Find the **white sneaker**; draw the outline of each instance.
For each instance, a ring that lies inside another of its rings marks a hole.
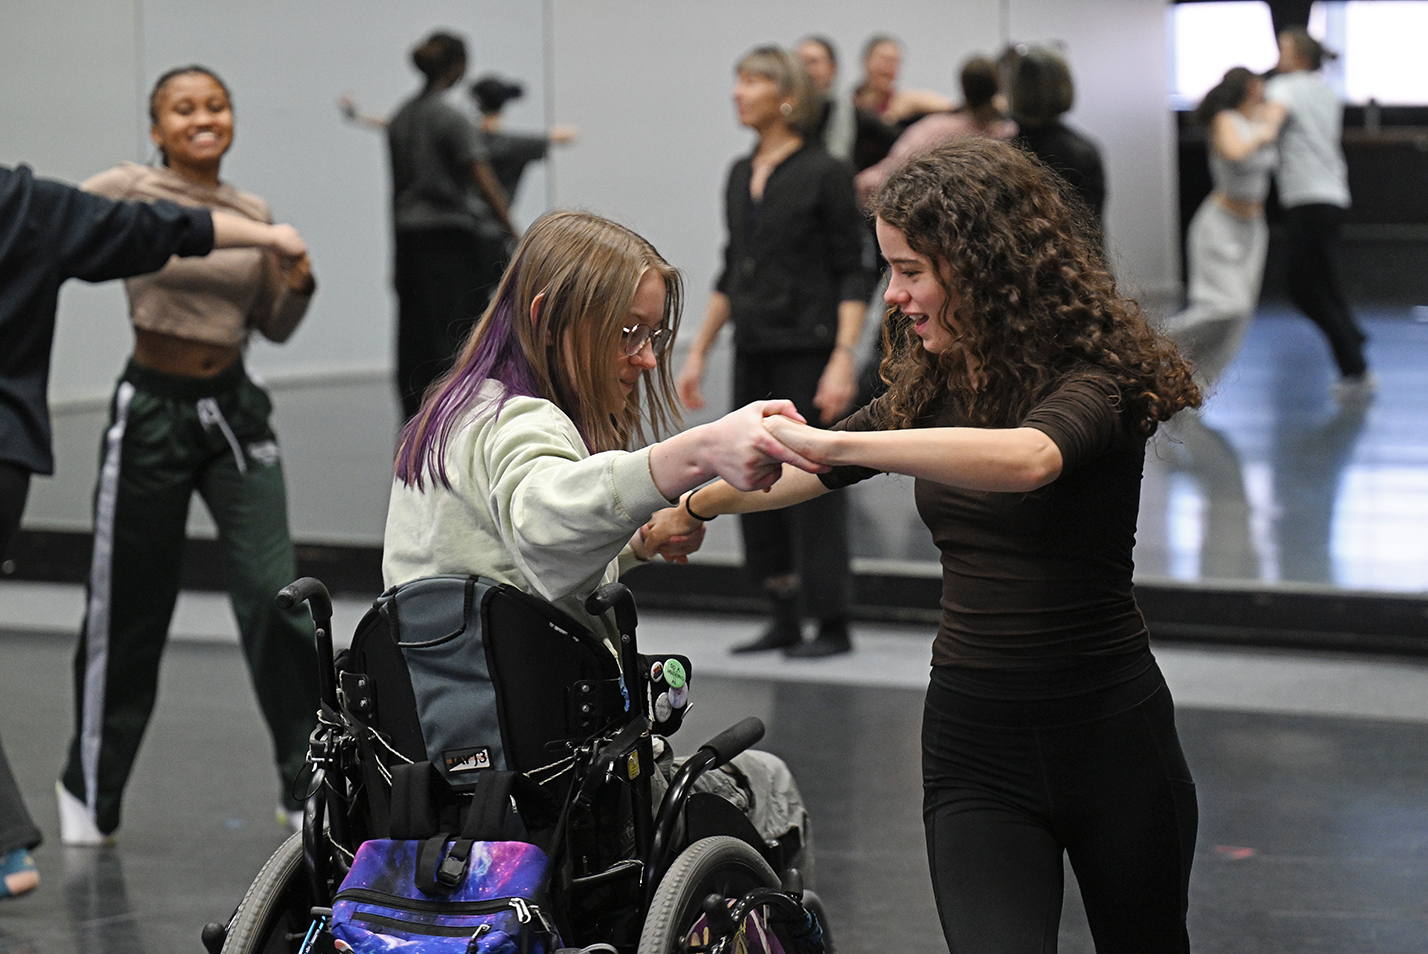
[[[1334,398],[1339,402],[1344,404],[1365,403],[1372,400],[1378,388],[1377,378],[1371,373],[1367,371],[1359,375],[1342,377],[1332,385],[1331,390]]]
[[[59,814],[61,843],[66,846],[89,847],[103,847],[112,846],[115,840],[112,834],[107,835],[100,832],[88,807],[65,788],[62,782],[56,781],[56,790]]]

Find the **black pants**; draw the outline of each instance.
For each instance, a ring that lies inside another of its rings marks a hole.
[[[14,462],[0,461],[0,562],[6,558],[11,540],[19,527],[27,498],[32,472],[26,467]]]
[[[41,836],[28,811],[14,778],[2,747],[0,747],[0,858],[18,848],[34,848],[40,844]],[[10,462],[0,462],[0,561],[5,558],[10,541],[18,528],[26,500],[31,476],[29,469]]]
[[[924,817],[935,896],[949,950],[957,954],[1043,954],[1056,950],[1063,889],[1063,852],[1068,856],[1079,884],[1098,954],[1176,954],[1190,951],[1186,923],[1189,878],[1197,825],[1195,789],[1176,734],[1172,700],[1157,667],[1127,683],[1063,700],[1008,702],[973,698],[951,687],[947,673],[935,666],[927,696],[923,733]]]
[[[1286,209],[1288,231],[1287,280],[1291,299],[1326,335],[1340,374],[1346,377],[1361,376],[1367,368],[1363,350],[1366,336],[1356,322],[1342,287],[1338,243],[1339,229],[1346,211],[1338,206],[1323,204],[1309,204]]]
[[[851,598],[852,574],[850,569],[845,493],[834,492],[782,510],[740,515],[745,567],[758,584],[778,576],[797,575],[800,579],[804,616],[832,619],[846,617]],[[819,411],[812,405],[818,382],[832,352],[822,351],[758,354],[736,353],[734,363],[733,405],[738,408],[758,400],[789,399],[811,424],[819,424]]]
[[[429,385],[447,371],[467,334],[486,307],[499,282],[507,260],[504,241],[481,237],[459,228],[396,232],[394,281],[399,307],[397,338],[397,384],[405,421],[415,414]]]

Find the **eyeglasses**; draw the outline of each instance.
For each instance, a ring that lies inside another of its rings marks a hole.
[[[661,355],[670,341],[666,328],[651,329],[647,324],[637,323],[628,327],[622,327],[624,353],[631,357],[638,355],[648,343],[655,357]]]

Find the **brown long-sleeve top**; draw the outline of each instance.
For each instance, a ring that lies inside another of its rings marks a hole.
[[[158,272],[126,280],[132,320],[136,328],[219,346],[243,346],[252,327],[271,340],[281,343],[291,336],[308,308],[312,293],[295,291],[286,285],[275,253],[253,248],[217,249],[204,258],[173,258]],[[182,205],[222,210],[268,224],[273,221],[265,200],[224,183],[212,187],[184,178],[166,168],[123,163],[82,183],[84,190],[115,200],[143,200],[166,199]]]

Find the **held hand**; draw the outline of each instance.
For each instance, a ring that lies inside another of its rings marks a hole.
[[[283,260],[280,264],[285,284],[291,290],[303,293],[311,293],[315,288],[315,280],[312,274],[310,258],[305,254],[295,260]]]
[[[832,453],[832,432],[809,426],[805,423],[797,422],[786,417],[770,416],[763,420],[764,428],[783,445],[791,451],[810,461],[817,461],[824,465],[817,472],[828,471]]]
[[[687,563],[687,555],[698,550],[702,544],[705,536],[705,524],[692,518],[679,506],[656,512],[648,523],[641,528],[638,534],[648,559],[658,554],[668,562]]]
[[[824,425],[835,423],[850,407],[857,395],[857,381],[851,350],[845,347],[835,349],[818,383],[813,403],[820,412],[820,420]]]
[[[701,410],[705,404],[701,386],[704,367],[704,358],[691,352],[685,359],[676,377],[676,391],[681,402],[688,410]]]
[[[286,262],[304,258],[307,254],[307,247],[297,230],[293,226],[286,224],[277,224],[269,227],[270,232],[268,246]]]
[[[791,401],[776,400],[752,403],[709,424],[708,463],[716,474],[741,491],[762,490],[771,487],[782,473],[782,464],[787,463],[811,473],[819,473],[828,469],[805,458],[776,440],[764,426],[764,419],[774,415],[802,423],[804,419],[797,411]]]

